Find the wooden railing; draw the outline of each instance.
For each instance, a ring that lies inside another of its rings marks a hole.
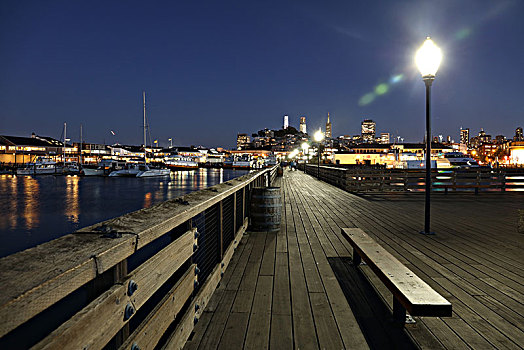
[[[346,168],[330,166],[324,166],[306,165],[306,172],[314,176],[320,175],[320,179],[351,192],[359,193],[372,192],[416,192],[425,190],[425,169],[396,169],[374,168]],[[524,169],[511,169],[507,168],[495,169],[480,169],[438,169],[432,170],[432,190],[445,192],[452,191],[469,191],[477,193],[484,191],[524,190]]]
[[[277,173],[277,167],[247,174],[239,178],[98,224],[88,227],[36,247],[0,259],[0,348],[71,349],[85,349],[118,348],[125,349],[182,348],[220,280],[248,224],[251,189],[270,185]]]

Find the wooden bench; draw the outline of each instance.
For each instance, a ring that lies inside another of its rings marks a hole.
[[[452,305],[443,297],[434,290],[425,282],[417,276],[397,259],[359,228],[341,228],[342,234],[353,247],[353,261],[356,268],[359,265],[362,258],[372,270],[393,294],[393,318],[395,323],[404,324],[406,321],[406,310],[412,316],[432,316],[437,317],[448,316],[452,316]]]

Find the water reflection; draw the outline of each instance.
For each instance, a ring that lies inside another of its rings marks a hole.
[[[27,230],[31,230],[39,225],[39,184],[37,180],[31,177],[27,176],[23,178],[24,189],[23,193],[24,193],[23,203],[25,203],[24,207],[23,218],[25,222],[25,227]]]
[[[80,178],[77,176],[66,176],[66,201],[65,214],[69,221],[75,224],[79,224],[79,216],[80,212],[79,201],[79,182]]]
[[[149,192],[145,194],[144,197],[143,207],[146,208],[150,207],[152,204],[152,194],[153,193]]]
[[[168,200],[210,186],[244,175],[248,171],[236,171],[229,169],[199,169],[190,171],[174,171],[169,178],[163,179],[110,178],[65,176],[38,176],[34,177],[5,175],[0,176],[0,242],[0,257],[16,252],[59,237],[83,227]]]

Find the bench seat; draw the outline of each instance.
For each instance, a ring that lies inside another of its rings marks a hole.
[[[342,234],[353,247],[353,259],[355,266],[359,265],[362,259],[367,263],[372,270],[392,293],[394,298],[394,318],[404,323],[406,309],[411,316],[430,316],[439,317],[452,315],[452,305],[424,281],[416,275],[363,231],[358,228],[342,228]]]

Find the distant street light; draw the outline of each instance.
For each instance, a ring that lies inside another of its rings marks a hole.
[[[426,168],[425,201],[425,222],[424,231],[421,231],[422,234],[433,234],[435,233],[430,231],[430,203],[431,181],[431,135],[430,112],[430,100],[431,86],[442,59],[442,52],[428,36],[423,44],[416,53],[415,57],[415,61],[426,87],[426,133],[425,137],[426,143]]]
[[[304,161],[304,173],[306,173],[307,157],[309,146],[310,145],[306,142],[303,142],[301,146],[301,147],[303,151],[304,156],[305,154]]]
[[[320,128],[319,129],[314,135],[314,139],[318,144],[318,152],[317,150],[318,155],[317,174],[317,178],[320,179],[320,151],[321,143],[324,138],[324,132],[323,134]]]

